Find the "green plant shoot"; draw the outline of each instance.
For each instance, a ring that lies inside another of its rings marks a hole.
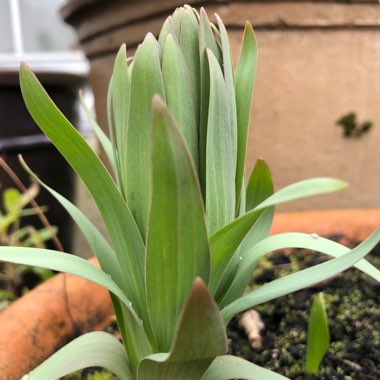
[[[326,307],[323,292],[319,292],[314,298],[311,309],[308,324],[307,341],[306,364],[306,371],[311,374],[316,374],[330,344],[330,336],[326,311]]]
[[[36,249],[27,253],[23,248],[0,249],[0,260],[40,265],[79,275],[105,286],[110,292],[123,343],[103,333],[93,333],[82,336],[57,352],[28,375],[29,380],[55,378],[84,367],[102,365],[123,380],[175,380],[215,380],[239,378],[276,380],[284,377],[247,361],[227,355],[226,325],[234,315],[254,306],[316,283],[352,266],[356,267],[380,281],[380,272],[363,258],[380,240],[380,229],[352,251],[329,240],[302,234],[269,235],[275,205],[306,197],[338,191],[346,187],[344,182],[329,178],[308,179],[274,192],[271,174],[264,161],[259,161],[252,173],[247,190],[243,178],[251,100],[256,70],[257,48],[252,26],[246,22],[238,65],[233,70],[228,34],[220,18],[216,16],[216,25],[210,22],[204,8],[199,12],[187,5],[176,10],[165,22],[157,39],[150,33],[139,46],[133,59],[128,59],[124,44],[117,54],[108,93],[109,138],[102,132],[89,110],[85,109],[113,168],[110,174],[96,154],[53,103],[30,69],[23,63],[20,73],[21,90],[27,107],[34,120],[72,166],[89,190],[101,214],[110,238],[110,244],[77,207],[37,179],[69,212],[88,241],[101,265],[101,271],[86,261],[68,254]],[[273,281],[244,295],[255,262],[265,254],[287,247],[298,247],[316,250],[332,256],[332,260]]]

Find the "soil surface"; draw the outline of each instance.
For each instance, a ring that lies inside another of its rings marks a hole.
[[[380,380],[380,284],[358,270],[351,269],[323,284],[297,292],[262,305],[256,308],[265,324],[265,328],[262,333],[262,348],[253,350],[247,345],[244,333],[238,326],[238,316],[229,324],[228,335],[231,340],[230,353],[239,356],[284,375],[293,380],[315,379],[322,380]],[[329,323],[331,343],[317,375],[309,375],[304,372],[306,349],[306,340],[307,322],[314,295],[323,290],[324,292]],[[288,251],[274,253],[261,260],[260,264],[253,273],[252,289],[253,288],[279,277],[316,264],[326,260],[326,256],[313,252],[301,250],[286,250]],[[380,266],[380,245],[366,259],[379,268]],[[353,247],[356,243],[344,241],[344,245]],[[340,240],[338,236],[333,240]]]

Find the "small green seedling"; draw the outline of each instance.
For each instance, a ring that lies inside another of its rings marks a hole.
[[[330,336],[325,302],[323,292],[319,292],[314,298],[310,313],[308,324],[307,341],[306,364],[306,371],[311,374],[317,374],[321,363],[328,349],[330,342]]]

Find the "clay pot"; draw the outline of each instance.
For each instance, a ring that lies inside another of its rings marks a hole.
[[[113,311],[108,292],[99,286],[75,276],[60,274],[39,286],[15,302],[0,314],[0,371],[2,380],[17,380],[23,375],[31,370],[62,346],[79,335],[86,332],[105,328],[109,323],[113,315]],[[380,225],[380,209],[367,210],[339,210],[306,212],[280,213],[275,216],[272,233],[291,232],[318,233],[318,235],[327,237],[331,236],[346,237],[353,241],[360,241],[364,239]],[[89,259],[96,265],[96,259]]]
[[[0,314],[0,379],[5,380],[19,380],[22,376],[30,371],[61,347],[76,337],[86,332],[102,329],[109,324],[113,311],[108,292],[98,285],[78,277],[65,274],[59,274],[45,282],[16,301]],[[95,258],[90,261],[97,265]]]
[[[96,113],[101,126],[107,128],[106,103],[107,87],[113,67],[115,54],[122,43],[126,43],[129,56],[133,55],[135,48],[149,31],[157,35],[164,20],[177,7],[186,2],[197,8],[204,6],[210,17],[216,12],[221,16],[229,32],[233,59],[237,60],[245,21],[250,20],[254,27],[259,47],[259,59],[251,117],[251,129],[248,147],[248,168],[252,167],[257,158],[264,158],[272,170],[278,188],[305,178],[324,176],[336,177],[348,182],[351,186],[344,193],[331,195],[323,201],[323,207],[345,209],[353,206],[363,208],[380,208],[378,192],[378,172],[380,129],[375,127],[359,139],[345,138],[342,129],[336,125],[337,120],[349,112],[356,112],[359,123],[369,118],[376,125],[380,119],[380,109],[377,101],[380,97],[380,81],[372,80],[380,75],[380,47],[380,8],[376,2],[313,1],[307,0],[280,1],[228,0],[144,0],[140,1],[124,0],[69,0],[62,10],[62,17],[76,29],[81,47],[90,61],[90,80],[95,96]],[[299,210],[311,210],[321,208],[319,198],[298,202]],[[293,206],[284,205],[279,208],[283,211],[291,211]]]

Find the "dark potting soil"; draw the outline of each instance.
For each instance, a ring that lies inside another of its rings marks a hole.
[[[245,334],[238,326],[238,316],[228,325],[228,335],[231,340],[230,353],[241,357],[286,376],[293,380],[380,380],[380,284],[358,270],[353,268],[324,283],[289,295],[256,307],[265,325],[262,335],[262,348],[253,350],[248,346]],[[307,322],[314,295],[321,291],[324,292],[327,310],[331,343],[317,375],[308,375],[304,370],[306,351]],[[326,260],[326,256],[310,251],[293,249],[282,252],[276,252],[262,259],[253,274],[252,289],[276,278],[319,263]],[[380,267],[380,245],[365,258],[378,268]],[[354,246],[355,242],[344,241],[345,246]],[[340,240],[336,236],[334,240]]]
[[[380,284],[358,270],[351,269],[328,281],[256,307],[266,327],[262,332],[262,348],[253,350],[249,346],[245,334],[238,325],[239,316],[233,319],[228,327],[228,336],[230,340],[229,353],[241,357],[286,376],[293,380],[380,380]],[[317,375],[308,375],[304,370],[306,347],[307,322],[313,297],[320,291],[324,292],[328,315],[331,343]],[[253,274],[252,289],[277,278],[328,260],[327,256],[304,250],[293,249],[273,253],[261,259]],[[115,378],[112,374],[97,368],[91,368],[66,377],[65,380],[110,380]],[[378,268],[380,267],[380,245],[365,258]],[[108,332],[117,334],[115,326],[110,326]],[[343,241],[346,246],[356,246],[355,242]],[[341,241],[341,237],[335,236],[332,240]]]

